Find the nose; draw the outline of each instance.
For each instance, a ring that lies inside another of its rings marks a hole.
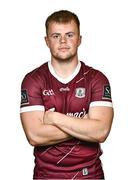
[[[60,41],[60,43],[65,43],[66,41],[66,37],[65,36],[61,36]]]

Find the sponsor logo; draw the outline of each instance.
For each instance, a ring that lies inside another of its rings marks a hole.
[[[89,172],[87,168],[83,168],[82,171],[83,176],[85,176],[89,174]]]
[[[111,99],[111,89],[109,85],[105,85],[104,87],[103,94],[103,98],[106,98]]]
[[[67,113],[66,115],[75,117],[82,118],[86,115],[86,111],[84,107],[83,110],[79,112],[71,113]]]
[[[63,88],[63,87],[58,90],[61,92],[66,91],[70,91],[69,87]]]
[[[21,105],[29,104],[28,95],[27,90],[21,90]]]
[[[79,87],[81,88],[76,88],[75,95],[76,97],[80,98],[84,98],[85,96],[85,88]]]
[[[43,93],[44,96],[51,96],[55,95],[53,90],[51,89],[49,90],[44,90]]]

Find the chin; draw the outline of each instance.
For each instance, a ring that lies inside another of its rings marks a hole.
[[[73,60],[76,55],[77,54],[71,55],[73,54],[66,56],[54,56],[55,59],[60,62],[68,62]]]

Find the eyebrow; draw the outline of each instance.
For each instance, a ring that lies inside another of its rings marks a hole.
[[[53,33],[49,36],[57,35],[61,35],[61,33],[55,33],[57,32]],[[71,31],[64,34],[66,34],[67,35],[71,33],[71,34],[75,34],[75,33]]]
[[[50,34],[50,36],[56,35],[60,35],[60,33],[54,33]]]
[[[74,34],[75,34],[75,32],[68,32],[64,34],[71,34],[69,33]]]

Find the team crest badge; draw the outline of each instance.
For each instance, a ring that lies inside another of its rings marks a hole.
[[[85,96],[85,88],[76,88],[75,97],[82,98],[86,97]]]

